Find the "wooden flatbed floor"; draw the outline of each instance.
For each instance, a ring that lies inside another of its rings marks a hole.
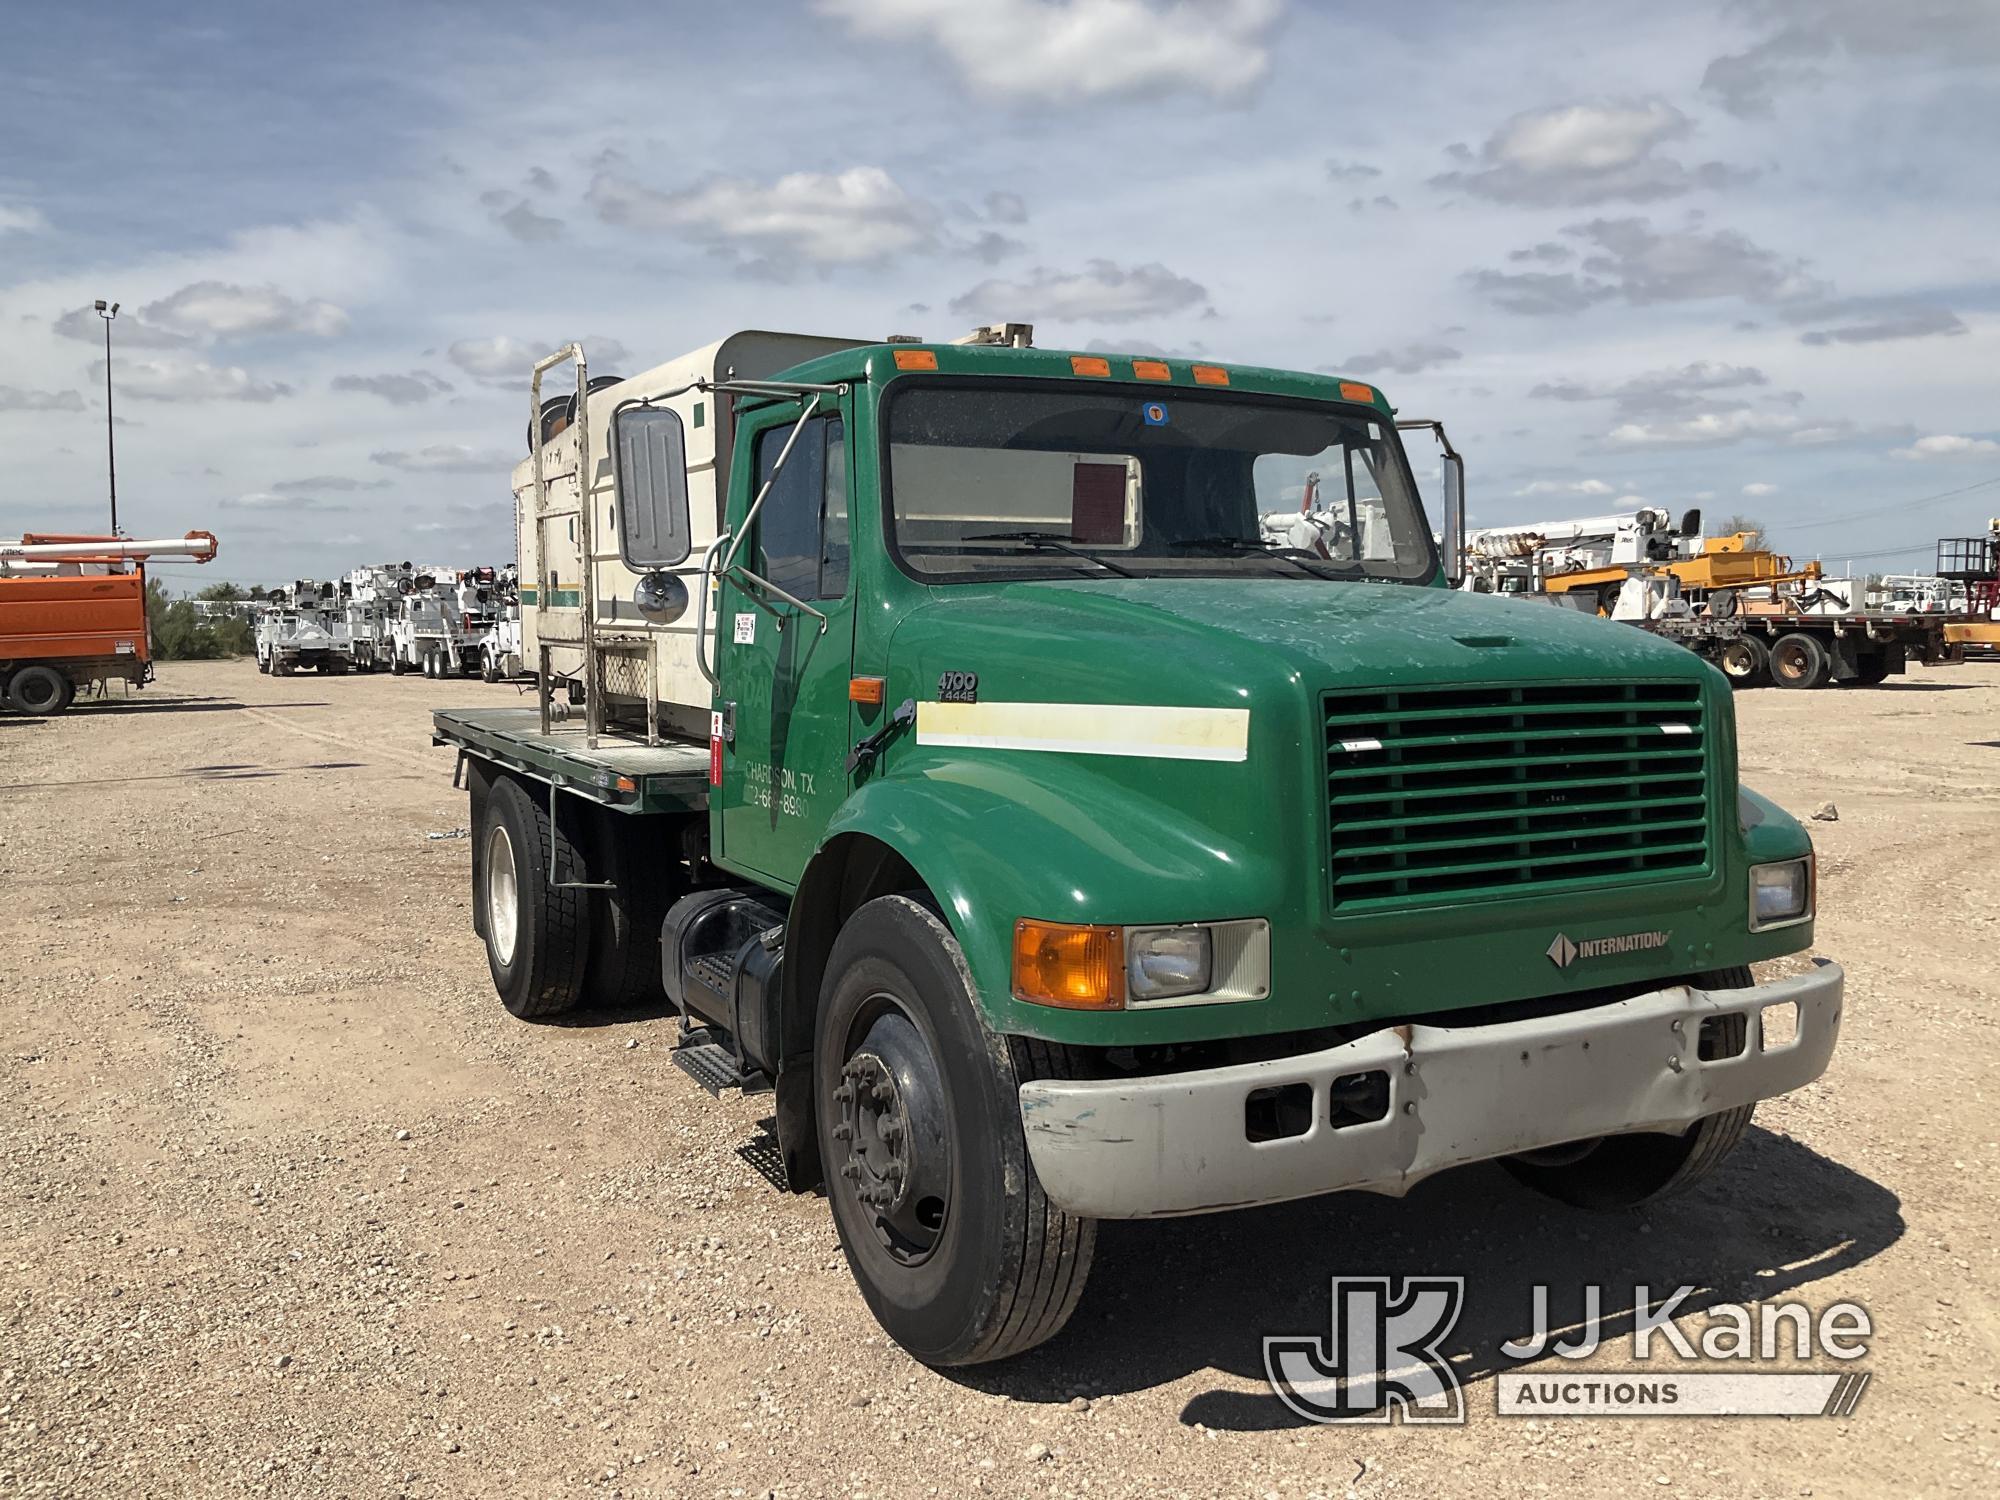
[[[637,812],[681,812],[705,809],[708,801],[709,750],[705,743],[674,739],[653,747],[626,731],[602,730],[596,750],[589,749],[581,720],[553,724],[548,734],[541,733],[538,712],[533,706],[434,710],[433,743],[457,748],[620,809]]]

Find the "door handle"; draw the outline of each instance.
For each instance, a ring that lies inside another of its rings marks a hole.
[[[851,776],[863,765],[873,760],[880,752],[885,743],[899,730],[913,723],[916,716],[915,699],[906,699],[895,711],[890,720],[878,730],[857,743],[844,760],[846,773]]]

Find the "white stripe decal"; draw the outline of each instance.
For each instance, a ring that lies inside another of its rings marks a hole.
[[[1250,711],[1238,708],[1183,708],[1134,705],[993,702],[977,703],[919,702],[915,736],[919,744],[950,747],[1029,750],[1042,752],[1232,762],[1246,761]]]

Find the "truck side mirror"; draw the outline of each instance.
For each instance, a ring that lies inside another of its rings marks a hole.
[[[1443,468],[1444,492],[1444,533],[1446,556],[1443,561],[1448,583],[1455,588],[1463,581],[1466,564],[1466,501],[1463,457],[1453,452],[1444,457]]]
[[[1702,511],[1696,507],[1686,511],[1681,520],[1679,535],[1684,538],[1700,537],[1702,526]]]
[[[678,566],[687,560],[691,549],[688,482],[684,428],[679,414],[671,408],[634,403],[620,407],[613,415],[611,440],[621,558],[627,567],[641,574]]]

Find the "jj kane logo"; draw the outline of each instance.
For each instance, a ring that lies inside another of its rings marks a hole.
[[[1559,932],[1545,953],[1558,969],[1566,969],[1574,962],[1609,956],[1666,948],[1671,940],[1671,932],[1654,930],[1576,941]]]

